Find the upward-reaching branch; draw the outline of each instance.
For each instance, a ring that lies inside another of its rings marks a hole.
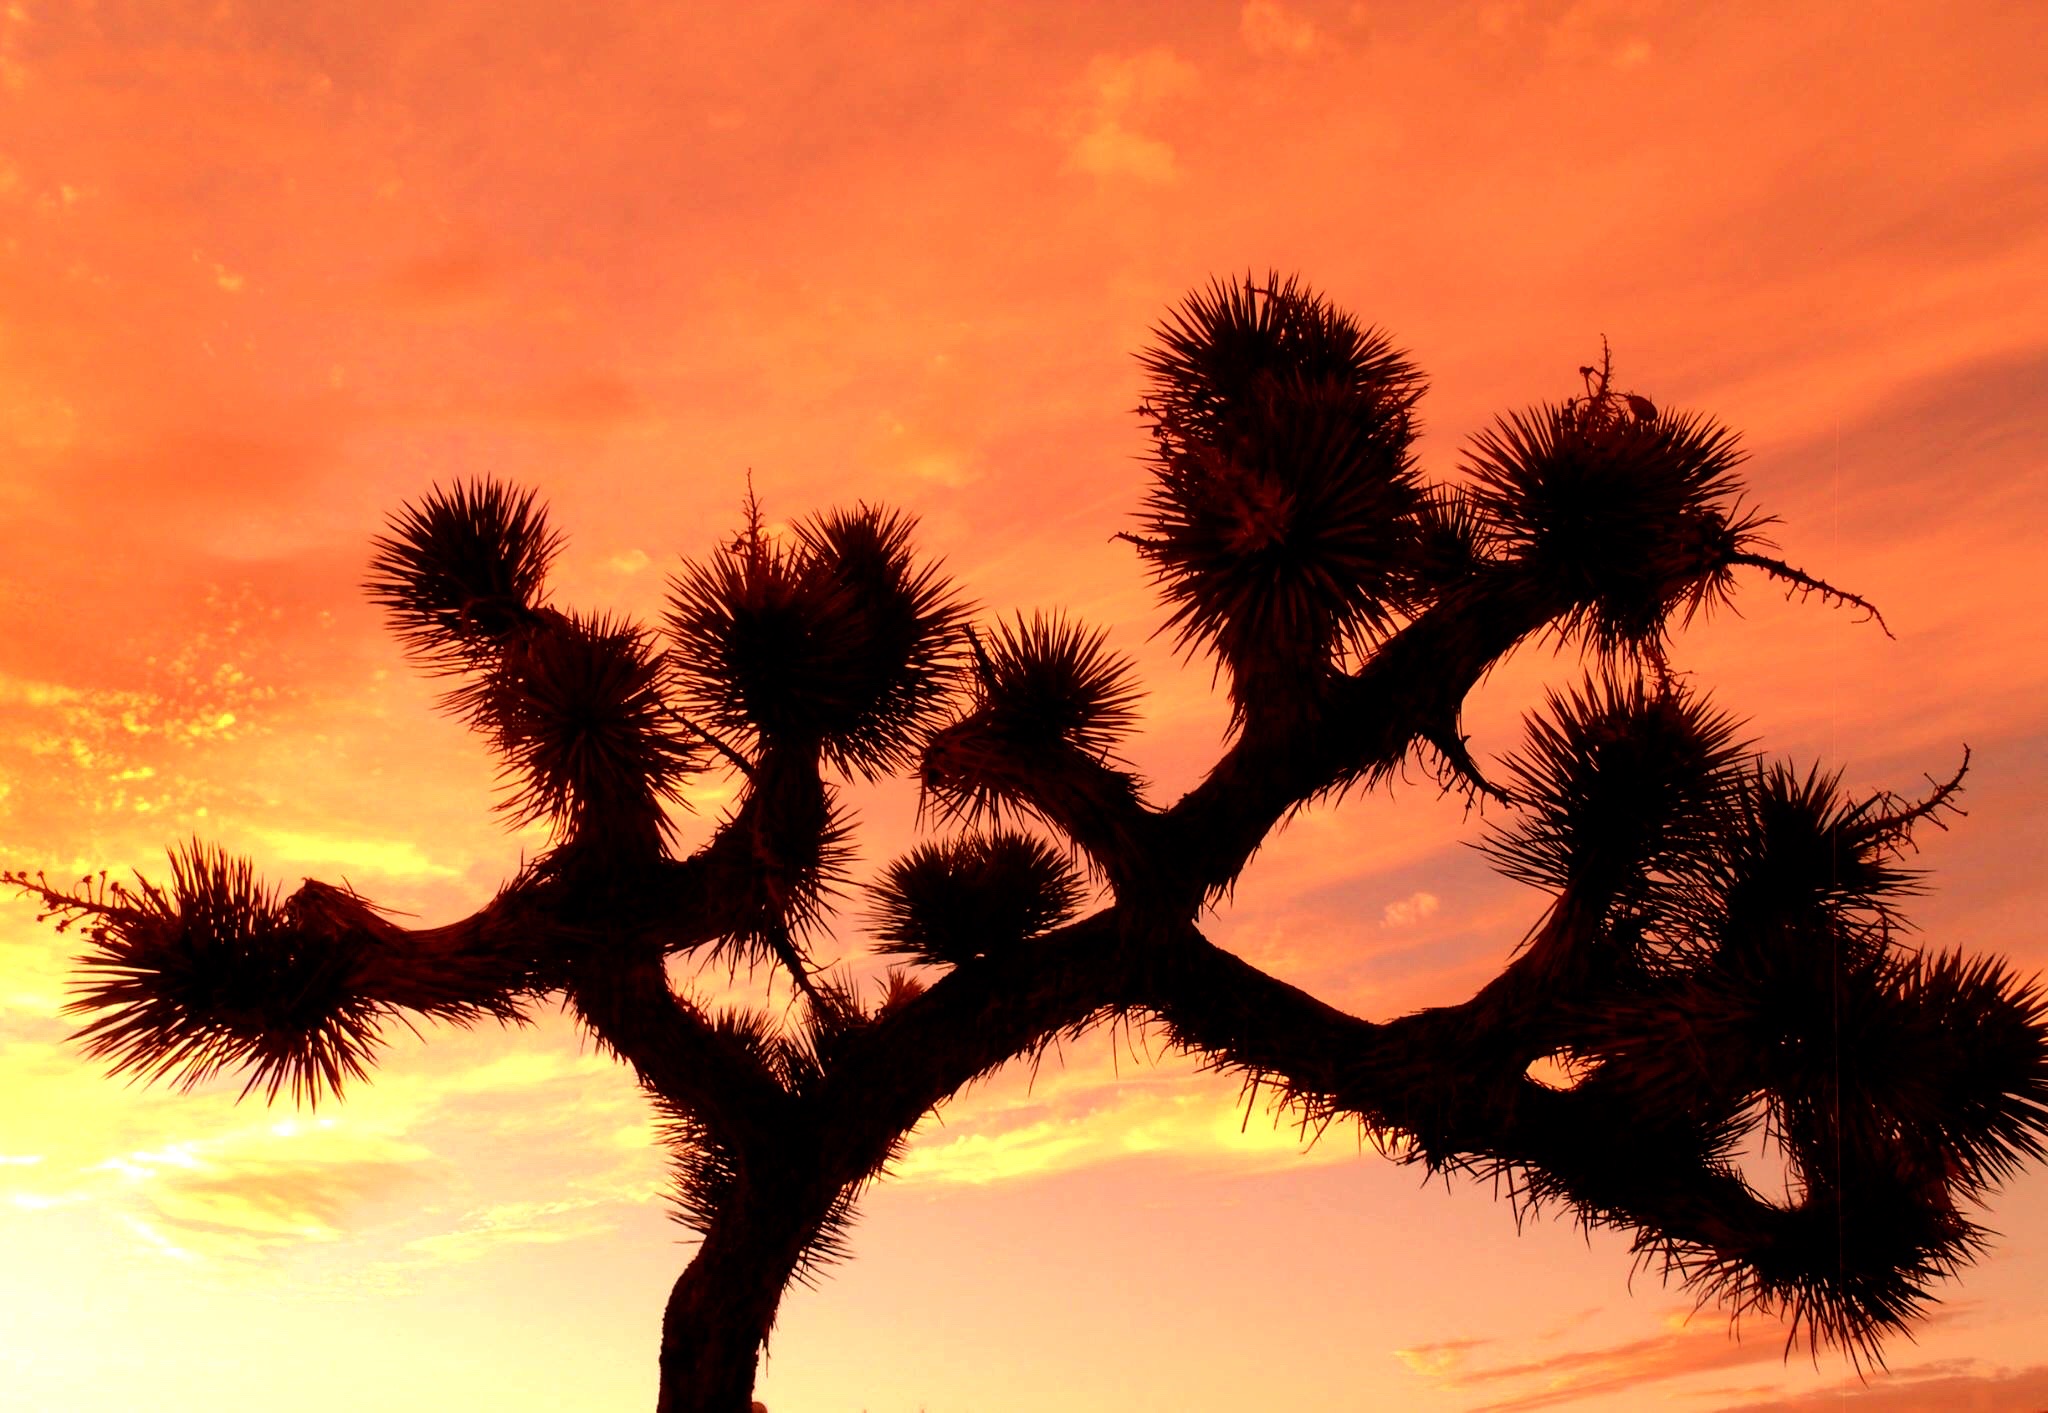
[[[1416,742],[1453,728],[1469,690],[1518,642],[1541,629],[1558,613],[1557,599],[1502,572],[1444,598],[1393,634],[1357,672],[1332,680],[1317,714],[1275,730],[1249,725],[1198,786],[1167,811],[1149,842],[1152,856],[1172,860],[1186,907],[1231,884],[1274,825],[1297,807],[1331,791],[1375,782],[1395,770]]]
[[[1104,638],[1059,615],[997,623],[987,644],[972,637],[977,667],[964,715],[930,736],[922,760],[923,801],[941,815],[974,823],[998,824],[1012,814],[1034,817],[1064,833],[1121,889],[1136,887],[1142,875],[1147,811],[1138,779],[1115,753],[1134,723],[1138,698],[1129,660],[1108,650]]]

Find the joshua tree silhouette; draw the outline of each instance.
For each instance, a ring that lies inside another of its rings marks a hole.
[[[1172,312],[1144,360],[1153,480],[1132,532],[1185,648],[1212,656],[1233,705],[1227,745],[1197,788],[1161,804],[1118,757],[1137,689],[1101,636],[1056,613],[970,623],[954,587],[913,553],[911,520],[864,505],[769,535],[754,505],[734,539],[675,577],[664,629],[550,606],[543,581],[558,540],[533,494],[487,480],[431,490],[376,541],[368,586],[405,648],[502,759],[516,815],[549,822],[557,844],[470,918],[406,930],[352,890],[312,881],[279,897],[243,862],[196,842],[173,853],[167,884],[6,876],[87,939],[74,1003],[86,1051],[120,1071],[190,1085],[232,1070],[268,1099],[311,1100],[366,1076],[387,1020],[514,1020],[554,996],[633,1071],[666,1120],[681,1213],[703,1238],[669,1298],[660,1337],[660,1409],[738,1413],[787,1283],[840,1254],[851,1207],[931,1108],[981,1074],[1112,1017],[1127,1018],[1287,1099],[1310,1125],[1354,1118],[1403,1161],[1499,1178],[1512,1199],[1632,1233],[1638,1257],[1729,1308],[1780,1310],[1803,1337],[1870,1358],[1985,1241],[1966,1212],[2048,1136],[2048,1041],[2042,992],[2000,962],[1905,948],[1898,939],[1912,830],[1951,812],[1963,771],[1919,799],[1848,796],[1836,775],[1761,762],[1667,662],[1670,629],[1729,597],[1741,568],[1876,617],[1870,604],[1765,554],[1764,518],[1742,508],[1733,433],[1613,386],[1605,354],[1578,397],[1507,416],[1472,441],[1459,479],[1425,482],[1410,452],[1421,374],[1399,351],[1294,280],[1211,284]],[[1486,846],[1501,868],[1553,900],[1499,976],[1464,1002],[1375,1023],[1338,1011],[1209,943],[1199,923],[1275,825],[1304,803],[1378,786],[1418,752],[1445,783],[1501,807]],[[876,1004],[809,959],[846,856],[841,784],[914,770],[939,835],[885,869],[867,906],[877,949],[902,959]],[[1548,636],[1584,652],[1589,676],[1532,718],[1526,745],[1487,779],[1460,734],[1464,696],[1515,644]],[[787,970],[803,997],[786,1015],[710,1008],[672,985],[665,963],[686,953]],[[669,809],[689,775],[712,768],[740,776],[738,803],[694,852],[679,848]],[[1746,1185],[1734,1158],[1760,1129],[1782,1148],[1791,1190],[1777,1201]],[[1568,1086],[1530,1077],[1542,1060],[1560,1061]]]

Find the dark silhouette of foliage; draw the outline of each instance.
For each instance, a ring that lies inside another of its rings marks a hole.
[[[785,1287],[842,1254],[855,1203],[932,1108],[986,1072],[1113,1018],[1134,1021],[1292,1105],[1310,1130],[1348,1118],[1403,1162],[1495,1179],[1521,1210],[1554,1207],[1631,1235],[1638,1257],[1727,1309],[1779,1311],[1800,1337],[1874,1359],[1988,1238],[1968,1212],[2048,1144],[2048,995],[2000,962],[1906,945],[1912,831],[1952,813],[1964,770],[1920,800],[1849,794],[1836,774],[1755,757],[1732,721],[1670,671],[1671,629],[1731,598],[1742,568],[1875,616],[1871,604],[1765,554],[1731,430],[1614,387],[1606,354],[1576,398],[1508,414],[1472,441],[1460,480],[1425,483],[1410,451],[1422,377],[1401,353],[1294,280],[1212,284],[1172,313],[1144,361],[1152,478],[1131,540],[1153,574],[1184,647],[1210,656],[1234,706],[1223,754],[1178,802],[1156,803],[1119,753],[1136,717],[1131,665],[1059,611],[995,618],[978,629],[939,567],[919,561],[907,517],[860,505],[770,536],[750,499],[742,532],[674,577],[664,640],[636,623],[552,607],[544,575],[559,541],[534,495],[490,480],[432,490],[377,539],[368,587],[404,648],[500,757],[509,813],[548,824],[556,843],[475,915],[440,928],[403,929],[351,891],[312,881],[280,899],[244,863],[197,843],[173,854],[169,886],[6,875],[86,940],[74,1002],[86,1051],[121,1073],[191,1085],[236,1070],[250,1089],[311,1104],[366,1076],[387,1020],[513,1020],[557,997],[650,1093],[675,1160],[677,1215],[703,1238],[667,1304],[659,1356],[661,1409],[743,1410]],[[1278,822],[1306,803],[1382,782],[1420,752],[1452,787],[1505,807],[1483,843],[1501,870],[1550,898],[1503,972],[1469,1000],[1376,1023],[1342,1013],[1213,946],[1198,925]],[[936,836],[884,870],[863,911],[879,953],[905,960],[875,1002],[811,961],[808,946],[846,884],[843,782],[914,771]],[[1592,675],[1551,699],[1492,781],[1468,752],[1458,717],[1468,691],[1516,644],[1547,638],[1587,649]],[[669,982],[668,959],[708,953],[785,969],[804,1000],[785,1015],[708,1007]],[[730,770],[740,794],[700,847],[683,853],[671,814],[688,778]],[[1754,1191],[1736,1161],[1760,1132],[1784,1154],[1787,1192]],[[1568,1086],[1531,1078],[1543,1059],[1564,1061]]]
[[[1153,430],[1155,478],[1144,503],[1145,535],[1131,537],[1151,562],[1184,644],[1210,643],[1242,685],[1276,670],[1326,667],[1341,651],[1357,652],[1391,624],[1416,533],[1414,516],[1421,494],[1410,452],[1413,405],[1424,389],[1421,374],[1376,330],[1365,330],[1294,280],[1263,289],[1217,283],[1190,298],[1161,331],[1160,345],[1142,359],[1150,378],[1141,413]]]
[[[921,845],[889,867],[878,882],[872,927],[879,951],[937,965],[953,965],[1018,946],[1070,920],[1084,900],[1085,890],[1071,865],[1044,840],[1012,832],[965,835],[949,841]]]

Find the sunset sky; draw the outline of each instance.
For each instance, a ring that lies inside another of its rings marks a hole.
[[[1144,484],[1135,354],[1170,305],[1213,274],[1292,270],[1409,350],[1430,376],[1421,457],[1441,477],[1494,414],[1579,391],[1575,370],[1611,341],[1619,384],[1743,430],[1751,491],[1786,559],[1873,598],[1898,636],[1755,579],[1673,654],[1773,754],[1840,767],[1855,790],[1914,790],[1974,752],[1963,819],[1923,835],[1922,941],[2048,965],[2048,538],[2048,5],[1498,0],[667,5],[355,0],[6,0],[0,33],[0,866],[161,871],[164,846],[197,835],[253,857],[273,883],[341,879],[429,924],[469,913],[547,842],[493,815],[494,763],[408,668],[357,585],[387,514],[437,481],[489,473],[540,489],[569,540],[552,584],[557,602],[658,616],[666,574],[732,531],[750,478],[772,520],[862,499],[901,508],[985,612],[1060,606],[1105,629],[1149,684],[1135,760],[1162,801],[1199,779],[1227,721],[1206,664],[1177,658],[1136,555],[1121,542]],[[1515,1218],[1486,1188],[1427,1186],[1334,1130],[1312,1149],[1191,1062],[1106,1030],[953,1101],[864,1205],[853,1260],[786,1300],[757,1394],[777,1413],[1123,1413],[1127,1410],[2010,1410],[2048,1403],[2048,1170],[2028,1170],[1991,1207],[1996,1247],[1866,1387],[1838,1357],[1782,1362],[1782,1330],[1705,1311],[1631,1265],[1625,1239]],[[396,1033],[373,1082],[314,1112],[110,1083],[64,1039],[69,940],[0,902],[0,1406],[25,1413],[651,1408],[660,1302],[688,1255],[638,1091],[558,1015],[527,1031]],[[1543,904],[1469,849],[1481,826],[1421,774],[1387,794],[1305,814],[1269,842],[1209,935],[1262,967],[1371,1018],[1465,998],[1499,968]],[[1480,759],[1514,748],[1520,715],[1577,663],[1525,648],[1469,704]],[[863,867],[880,867],[914,838],[913,794],[897,785],[861,797]],[[684,832],[701,838],[732,787],[710,775]],[[841,916],[838,956],[861,954],[858,902]]]

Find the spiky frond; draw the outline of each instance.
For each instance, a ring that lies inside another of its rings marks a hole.
[[[655,1100],[660,1117],[658,1133],[672,1160],[669,1194],[675,1219],[696,1233],[708,1232],[729,1199],[742,1174],[739,1155],[702,1116],[686,1106],[675,1104],[656,1093]],[[769,1066],[776,1046],[773,1025],[765,1015],[751,1009],[725,1008],[712,1017],[716,1042],[737,1049],[762,1066]]]
[[[2048,1044],[2041,1033],[2042,997],[2038,982],[2023,982],[1996,960],[1895,952],[1881,957],[1844,959],[1830,972],[1766,969],[1744,958],[1747,987],[1738,996],[1717,998],[1720,1013],[1735,1011],[1745,1022],[1730,1039],[1750,1050],[1736,1065],[1769,1093],[1771,1131],[1803,1188],[1823,1195],[1834,1186],[1868,1183],[1872,1174],[1903,1184],[1912,1200],[1942,1208],[1976,1199],[2023,1164],[2041,1159],[2048,1130]]]
[[[1178,438],[1218,442],[1251,424],[1269,421],[1271,400],[1319,396],[1359,402],[1363,413],[1378,405],[1405,414],[1425,391],[1423,375],[1381,330],[1363,327],[1292,275],[1283,279],[1274,271],[1263,282],[1214,280],[1188,297],[1155,331],[1156,344],[1138,356],[1147,376],[1145,413],[1153,423]]]
[[[78,891],[54,888],[39,876],[9,875],[6,881],[36,896],[64,928],[78,927],[89,940],[67,1013],[92,1017],[76,1034],[89,1055],[109,1061],[110,1071],[153,1083],[167,1078],[185,1090],[232,1070],[247,1071],[242,1094],[261,1091],[268,1101],[285,1091],[302,1104],[339,1094],[346,1080],[364,1078],[395,1006],[365,989],[366,949],[387,945],[373,911],[352,895],[315,884],[282,901],[258,880],[249,862],[196,842],[170,853],[170,886],[86,880]],[[486,1016],[519,1019],[516,989],[501,988],[482,1000],[421,996],[414,1010],[462,1024]]]
[[[1926,1161],[1962,1196],[1975,1199],[2017,1174],[2022,1165],[2048,1160],[2048,997],[2039,978],[2023,979],[2000,959],[1945,952],[1913,954],[1898,960],[1883,978],[1886,991],[1909,1016],[1893,1032],[1911,1034],[1908,1042],[1871,1050],[1883,1054],[1891,1070],[1885,1105],[1896,1117],[1898,1135],[1925,1145]]]
[[[532,623],[508,636],[497,660],[451,697],[465,714],[490,733],[503,761],[508,790],[502,805],[522,823],[544,819],[558,836],[608,848],[652,849],[667,828],[664,804],[681,803],[684,778],[702,763],[697,743],[677,736],[665,697],[666,665],[644,628],[606,615],[566,615],[543,610]]]
[[[1732,568],[1768,520],[1743,510],[1737,468],[1744,458],[1733,432],[1708,418],[1690,414],[1640,416],[1602,403],[1596,416],[1575,403],[1510,414],[1473,438],[1464,464],[1475,481],[1471,498],[1503,557],[1519,563],[1532,582],[1560,597],[1559,632],[1581,637],[1599,652],[1660,653],[1670,621],[1685,622],[1730,595]]]
[[[665,621],[673,641],[677,674],[691,711],[719,730],[748,738],[755,733],[798,740],[822,734],[816,723],[814,641],[828,610],[821,589],[806,573],[804,552],[768,535],[751,501],[747,528],[703,562],[689,563],[670,582],[670,605]]]
[[[959,652],[960,602],[936,566],[916,564],[909,544],[913,520],[864,506],[804,523],[789,542],[769,537],[754,510],[746,531],[702,563],[688,564],[671,583],[669,626],[679,675],[692,709],[715,728],[737,736],[819,747],[836,767],[875,779],[909,764],[928,716],[944,699]]]
[[[874,780],[909,767],[931,717],[947,696],[964,655],[961,628],[965,606],[937,564],[917,564],[911,546],[914,519],[863,505],[852,511],[832,511],[798,525],[797,534],[811,556],[814,572],[830,583],[837,608],[828,631],[838,639],[841,682],[834,691],[844,701],[842,724],[825,735],[826,758],[838,768]]]
[[[1958,1210],[2021,1165],[2048,1154],[2048,1011],[2039,983],[2021,980],[2000,963],[1910,952],[1895,943],[1898,904],[1916,885],[1898,861],[1916,825],[1949,808],[1962,774],[1914,802],[1884,792],[1853,802],[1833,775],[1775,764],[1732,770],[1726,723],[1704,732],[1689,726],[1664,747],[1676,759],[1692,754],[1683,808],[1648,811],[1683,825],[1639,824],[1634,865],[1669,880],[1656,902],[1660,966],[1612,974],[1579,996],[1558,998],[1559,1038],[1581,1066],[1575,1101],[1593,1107],[1586,1134],[1547,1144],[1543,1161],[1515,1168],[1517,1191],[1570,1203],[1588,1223],[1635,1229],[1639,1250],[1708,1300],[1781,1314],[1800,1336],[1869,1357],[1932,1303],[1934,1285],[1976,1254],[1984,1234]],[[1617,754],[1597,768],[1587,759],[1585,722],[1616,719],[1610,707],[1555,713],[1576,726],[1541,738],[1522,768],[1530,787],[1594,775],[1622,802],[1668,794],[1653,760]],[[1570,819],[1595,807],[1585,792],[1550,788],[1542,828],[1525,827],[1503,852],[1510,871],[1582,888]],[[1781,1201],[1712,1190],[1732,1178],[1732,1154],[1762,1132],[1776,1144],[1791,1186]],[[1668,1216],[1709,1200],[1726,1208],[1712,1228]],[[1625,1160],[1599,1133],[1629,1132]],[[1654,736],[1630,732],[1637,749]]]
[[[1513,824],[1492,830],[1483,847],[1507,876],[1560,894],[1569,887],[1603,906],[1641,904],[1675,873],[1690,874],[1716,845],[1723,799],[1735,783],[1744,750],[1735,721],[1674,681],[1607,674],[1590,678],[1571,694],[1549,694],[1546,713],[1529,718],[1524,749],[1508,757],[1509,793],[1524,807]]]
[[[657,1096],[662,1141],[670,1149],[672,1178],[669,1193],[675,1219],[696,1232],[707,1233],[729,1210],[744,1187],[746,1200],[758,1207],[772,1206],[777,1199],[813,1214],[796,1233],[792,1277],[811,1286],[827,1265],[850,1256],[849,1236],[861,1192],[901,1153],[904,1134],[884,1141],[865,1168],[829,1179],[786,1154],[738,1152],[698,1115]],[[714,1016],[716,1043],[731,1047],[774,1076],[775,1083],[795,1098],[814,1092],[825,1082],[838,1049],[871,1021],[850,990],[825,982],[814,988],[800,1025],[793,1030],[778,1028],[768,1015],[754,1009],[728,1008]]]
[[[391,520],[388,534],[373,539],[375,551],[365,589],[385,611],[388,621],[409,655],[432,671],[461,672],[488,658],[510,633],[527,624],[539,603],[547,569],[563,541],[549,526],[534,493],[490,478],[434,487],[419,503],[406,505]]]
[[[1659,1224],[1593,1211],[1593,1224],[1636,1225],[1639,1248],[1686,1282],[1704,1302],[1777,1312],[1805,1339],[1876,1359],[1882,1339],[1903,1332],[1935,1301],[1935,1287],[1978,1253],[1984,1233],[1959,1210],[2023,1164],[2041,1160],[2048,1135],[2048,1052],[2041,990],[1995,962],[1896,953],[1822,960],[1796,953],[1731,955],[1659,982],[1652,994],[1612,1006],[1585,1034],[1598,1086],[1625,1098],[1632,1145],[1642,1123],[1685,1125],[1687,1116],[1742,1111],[1750,1142],[1760,1123],[1783,1159],[1791,1189],[1751,1205],[1711,1241],[1681,1223]],[[1585,1156],[1556,1161],[1539,1184],[1548,1192],[1627,1191],[1626,1173],[1579,1171],[1610,1160],[1596,1143]],[[1714,1167],[1693,1174],[1678,1165],[1632,1193],[1637,1209],[1674,1210],[1710,1189]]]
[[[1910,841],[1910,818],[1903,821],[1896,797],[1884,792],[1856,802],[1843,791],[1840,774],[1813,767],[1802,773],[1787,763],[1758,763],[1734,790],[1710,868],[1696,897],[1697,925],[1727,948],[1782,947],[1818,926],[1835,929],[1853,952],[1884,946],[1897,922],[1897,904],[1919,892],[1918,874],[1899,862]]]
[[[1411,614],[1419,613],[1444,592],[1473,580],[1492,563],[1496,550],[1490,525],[1465,489],[1449,486],[1426,487],[1414,514],[1414,540],[1405,569],[1407,590],[1401,608]]]
[[[924,993],[929,987],[908,968],[891,967],[881,980],[881,993],[870,1014],[877,1018],[885,1018],[899,1011]]]
[[[852,1231],[858,1217],[858,1204],[870,1179],[841,1189],[803,1241],[793,1277],[808,1288],[816,1289],[826,1267],[849,1259],[853,1256]],[[892,1145],[885,1168],[899,1157],[906,1140],[899,1139]]]
[[[1934,1290],[1982,1252],[1986,1231],[1950,1207],[1913,1201],[1899,1186],[1881,1180],[1847,1190],[1813,1194],[1790,1208],[1755,1211],[1755,1229],[1744,1233],[1741,1247],[1679,1238],[1654,1228],[1636,1230],[1634,1248],[1638,1262],[1679,1283],[1702,1307],[1718,1307],[1736,1320],[1752,1312],[1776,1317],[1787,1327],[1787,1352],[1800,1343],[1816,1355],[1821,1347],[1839,1348],[1860,1366],[1881,1365],[1884,1342],[1907,1333],[1935,1301]]]
[[[1010,621],[999,620],[977,654],[977,673],[972,690],[973,708],[999,724],[1000,731],[1020,743],[1043,747],[1057,743],[1098,759],[1111,756],[1134,722],[1140,693],[1129,658],[1109,650],[1104,631],[1090,630],[1058,613],[1035,613],[1027,620],[1020,614]]]
[[[1084,885],[1065,856],[1040,839],[1006,831],[921,845],[890,865],[876,885],[872,924],[882,952],[910,956],[927,963],[951,965],[1003,951],[1063,924],[1073,916],[1085,896]]]
[[[1181,641],[1210,643],[1249,694],[1269,672],[1311,672],[1386,628],[1400,603],[1422,497],[1410,455],[1413,405],[1423,389],[1420,373],[1378,331],[1364,329],[1296,281],[1274,278],[1266,286],[1217,284],[1192,296],[1158,332],[1159,344],[1141,358],[1150,377],[1142,413],[1151,423],[1157,449],[1136,543],[1168,601]]]
[[[1134,721],[1139,696],[1129,659],[1108,649],[1106,637],[1058,614],[998,621],[985,641],[977,637],[969,712],[933,736],[924,754],[923,781],[928,801],[961,818],[999,817],[1006,805],[1038,810],[1052,792],[1090,789]]]

